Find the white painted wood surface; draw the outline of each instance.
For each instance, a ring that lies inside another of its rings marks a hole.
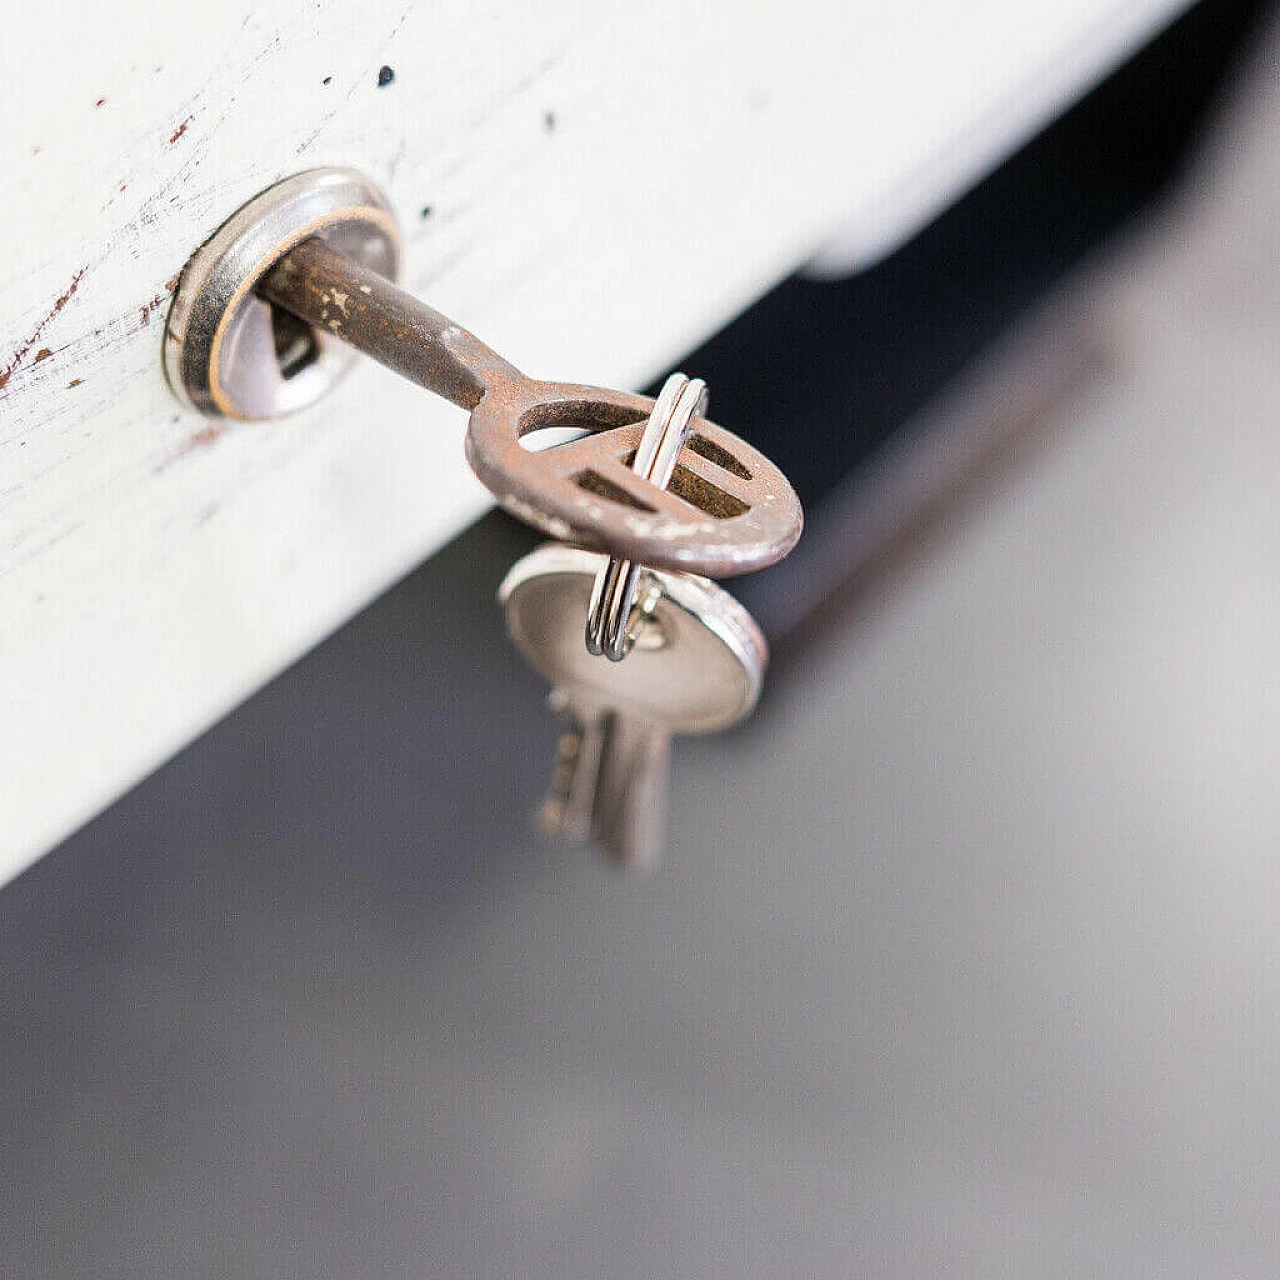
[[[1183,6],[1178,0],[1081,0],[1030,6],[1010,0],[969,0],[917,8],[852,0],[824,3],[643,5],[554,2],[523,6],[399,0],[237,3],[79,0],[57,6],[0,0],[5,40],[0,46],[0,830],[0,880],[10,877],[344,620],[487,506],[462,459],[462,415],[376,368],[364,367],[324,406],[282,425],[220,427],[181,412],[162,380],[159,343],[171,286],[191,250],[239,205],[281,176],[319,164],[353,164],[385,185],[407,231],[407,283],[532,374],[622,386],[641,385],[838,233],[842,266],[882,252]]]

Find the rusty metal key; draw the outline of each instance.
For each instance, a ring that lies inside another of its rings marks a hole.
[[[700,416],[691,419],[665,489],[632,466],[655,402],[638,394],[529,379],[473,335],[322,238],[305,240],[282,256],[257,284],[258,296],[321,332],[356,348],[414,382],[471,412],[464,449],[471,467],[505,509],[553,537],[643,565],[723,577],[755,571],[783,558],[799,538],[804,518],[794,490],[780,470],[747,442]],[[535,452],[523,442],[533,432],[552,427],[578,429],[585,435]]]

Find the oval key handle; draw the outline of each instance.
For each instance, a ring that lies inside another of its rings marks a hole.
[[[800,536],[803,518],[799,501],[783,473],[761,453],[717,424],[696,418],[667,489],[658,488],[630,467],[654,403],[648,397],[590,387],[496,377],[472,412],[466,440],[466,456],[474,471],[506,510],[559,539],[661,568],[680,569],[716,578],[750,572],[776,562],[790,551]],[[536,452],[524,447],[523,437],[548,428],[580,429],[589,434]]]
[[[385,198],[362,175],[342,168],[297,174],[262,193],[230,218],[187,262],[166,325],[165,364],[173,389],[188,403],[206,412],[253,420],[295,410],[323,395],[345,368],[352,347],[471,412],[465,453],[474,472],[508,511],[559,539],[652,566],[721,577],[750,572],[780,560],[797,542],[804,521],[797,496],[779,469],[738,437],[702,418],[693,422],[666,492],[630,467],[654,401],[629,393],[530,380],[473,335],[396,286],[398,240]],[[537,452],[525,447],[525,436],[548,427],[578,428],[587,435]]]

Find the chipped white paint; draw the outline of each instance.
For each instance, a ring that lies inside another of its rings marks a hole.
[[[159,339],[172,284],[190,252],[237,207],[280,177],[319,164],[352,164],[385,186],[406,226],[407,284],[535,376],[627,387],[641,384],[801,261],[852,213],[860,243],[882,245],[919,213],[922,188],[936,205],[1180,5],[1174,0],[1085,0],[1029,6],[1010,0],[968,0],[932,5],[925,23],[913,8],[854,0],[767,5],[725,0],[686,5],[554,1],[533,6],[338,0],[329,3],[82,0],[56,5],[0,0],[0,681],[0,881],[60,838],[329,631],[483,509],[487,500],[463,463],[461,413],[368,366],[322,406],[297,419],[264,427],[209,424],[179,409],[162,380]]]

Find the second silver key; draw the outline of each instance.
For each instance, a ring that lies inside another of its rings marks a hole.
[[[767,642],[746,610],[729,594],[704,577],[645,569],[639,588],[634,647],[624,663],[612,663],[587,653],[581,631],[597,572],[607,557],[552,543],[523,558],[510,570],[499,591],[510,635],[532,665],[553,685],[552,705],[570,718],[572,728],[562,741],[556,776],[543,814],[545,827],[572,839],[592,839],[624,867],[651,862],[662,840],[669,739],[672,734],[703,734],[725,729],[752,712],[759,695],[768,658]]]

